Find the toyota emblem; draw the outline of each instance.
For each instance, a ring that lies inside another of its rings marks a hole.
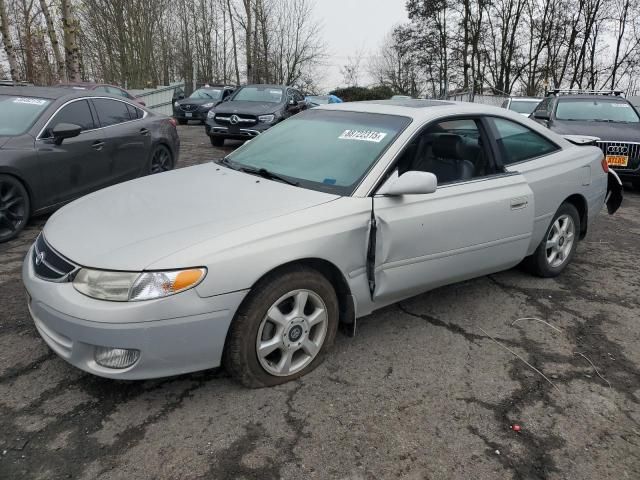
[[[607,148],[607,153],[614,154],[620,154],[624,155],[628,153],[628,147],[623,145],[612,145]]]
[[[230,118],[230,123],[235,125],[235,124],[239,123],[240,120],[238,116],[234,114]]]
[[[38,252],[36,255],[35,261],[36,265],[40,265],[44,262],[45,256],[45,252]]]

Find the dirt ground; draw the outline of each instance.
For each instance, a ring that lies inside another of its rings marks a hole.
[[[47,218],[35,219],[18,239],[0,246],[0,479],[142,479],[334,479],[408,478],[413,479],[639,479],[640,475],[640,283],[638,256],[640,233],[640,195],[628,191],[622,210],[612,218],[604,212],[580,246],[574,262],[559,279],[536,279],[517,269],[428,292],[359,320],[356,338],[340,336],[325,363],[301,380],[272,389],[248,390],[236,384],[221,370],[145,382],[116,382],[80,372],[53,354],[37,334],[27,310],[20,278],[21,260]],[[211,147],[201,126],[179,127],[183,143],[180,167],[207,161],[224,153]]]

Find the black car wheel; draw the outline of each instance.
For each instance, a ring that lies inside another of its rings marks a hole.
[[[170,151],[166,146],[162,145],[157,145],[152,152],[150,169],[150,173],[153,174],[165,172],[173,169],[173,160],[172,155]]]
[[[225,139],[221,137],[219,137],[211,136],[210,139],[212,146],[217,147],[223,147],[224,145]]]
[[[179,125],[186,125],[188,122],[188,120],[184,119],[179,119],[177,120]]]
[[[20,181],[13,177],[8,175],[0,175],[0,243],[10,240],[20,233],[28,221],[30,209],[30,203],[28,193]]]

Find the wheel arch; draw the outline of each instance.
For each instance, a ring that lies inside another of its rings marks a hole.
[[[586,236],[588,227],[588,205],[587,201],[583,195],[579,194],[573,194],[565,199],[562,203],[568,203],[574,206],[579,213],[580,223],[580,235],[579,237],[581,240]]]
[[[6,175],[11,177],[15,179],[20,182],[25,189],[27,193],[29,202],[29,215],[32,215],[36,210],[34,203],[34,193],[29,183],[17,172],[13,170],[8,170],[0,168],[0,175]]]

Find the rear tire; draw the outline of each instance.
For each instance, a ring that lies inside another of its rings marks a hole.
[[[221,137],[214,136],[210,136],[210,141],[213,147],[223,147],[225,142],[225,139]]]
[[[151,155],[150,166],[150,174],[155,174],[160,173],[174,169],[173,156],[169,148],[164,145],[160,144],[155,146],[152,151]]]
[[[278,385],[298,378],[310,372],[321,363],[326,352],[333,345],[338,325],[338,302],[334,289],[326,278],[315,270],[299,266],[294,266],[269,275],[256,284],[237,312],[228,332],[223,359],[224,366],[233,377],[247,387],[256,388]]]
[[[0,243],[5,242],[14,238],[25,228],[30,216],[30,201],[28,193],[22,183],[13,176],[0,174]]]
[[[571,261],[575,253],[581,229],[579,212],[571,203],[563,203],[556,213],[542,240],[534,253],[524,261],[525,265],[533,274],[545,278],[555,277],[561,274]]]

